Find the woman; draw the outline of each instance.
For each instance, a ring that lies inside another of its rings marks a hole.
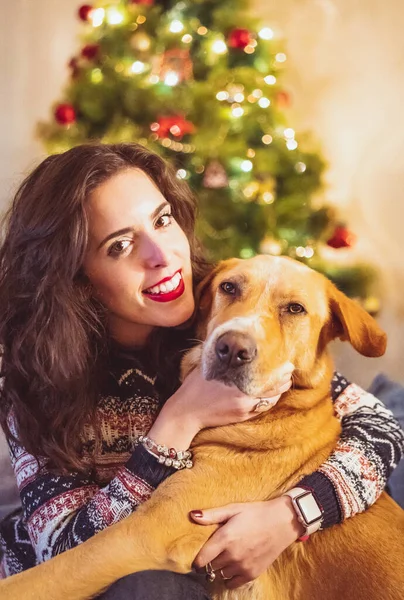
[[[8,438],[22,501],[22,513],[12,515],[0,526],[4,549],[3,574],[14,574],[80,543],[134,511],[175,468],[162,464],[139,437],[146,435],[156,443],[185,452],[200,429],[246,420],[254,415],[257,399],[244,396],[238,389],[205,379],[195,370],[179,387],[178,368],[183,350],[189,346],[192,337],[193,289],[208,270],[194,237],[195,205],[187,185],[177,180],[172,170],[158,157],[139,145],[85,145],[46,159],[23,183],[11,208],[0,259],[0,343],[3,348],[2,374],[4,378],[0,406],[2,425]],[[333,384],[333,396],[344,425],[341,444],[323,467],[300,483],[312,491],[323,511],[322,527],[330,526],[364,509],[377,499],[402,451],[403,437],[393,416],[373,397],[336,375]],[[302,528],[288,496],[269,501],[225,507],[201,513],[195,506],[194,520],[201,524],[224,523],[199,553],[194,565],[218,572],[232,589],[258,576],[284,549],[302,534]],[[132,575],[111,587],[104,598],[208,598],[205,588],[189,577],[165,573]],[[266,392],[273,404],[290,385],[290,371],[274,390]],[[364,484],[357,466],[363,464],[373,472],[372,483]],[[391,452],[386,454],[379,438],[387,441]]]

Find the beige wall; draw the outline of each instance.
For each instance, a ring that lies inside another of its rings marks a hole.
[[[402,110],[404,95],[404,3],[399,0],[254,0],[255,5],[268,24],[281,27],[287,42],[288,56],[287,83],[294,96],[292,123],[296,130],[308,129],[313,131],[329,162],[327,198],[339,206],[361,240],[354,252],[359,256],[368,256],[382,266],[384,275],[385,303],[380,319],[390,336],[390,346],[386,356],[373,362],[358,357],[347,349],[338,350],[338,361],[345,374],[366,385],[380,369],[404,383],[403,349],[404,331],[404,269],[402,259],[404,244],[402,225],[404,214],[404,117]],[[17,180],[40,156],[42,151],[32,137],[34,122],[47,116],[50,106],[67,75],[66,62],[74,50],[78,24],[74,13],[82,2],[75,0],[1,0],[0,41],[0,129],[2,136],[0,151],[0,205],[5,205]]]
[[[10,196],[10,191],[23,174],[42,156],[42,149],[34,139],[34,127],[39,118],[47,118],[50,105],[55,99],[67,75],[66,62],[75,49],[75,39],[78,21],[75,17],[75,10],[82,2],[78,0],[0,0],[1,13],[0,22],[0,128],[1,135],[0,156],[0,208],[6,204]]]

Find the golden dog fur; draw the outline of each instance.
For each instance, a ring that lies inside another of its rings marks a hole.
[[[205,376],[234,381],[245,393],[259,397],[279,380],[286,362],[294,363],[293,387],[271,410],[243,423],[202,431],[194,440],[195,467],[177,473],[161,484],[151,498],[131,516],[45,564],[0,582],[0,597],[4,600],[84,600],[94,596],[120,577],[144,569],[166,569],[187,573],[197,552],[216,527],[201,527],[190,522],[187,515],[190,510],[273,498],[294,486],[304,475],[314,472],[330,454],[340,433],[340,424],[334,415],[330,392],[333,365],[326,345],[336,337],[348,340],[358,352],[369,357],[384,354],[386,338],[374,320],[354,302],[342,294],[324,277],[301,264],[286,258],[260,256],[244,261],[235,259],[221,263],[200,286],[200,314],[197,337],[204,341],[189,352],[184,361],[183,374],[200,364]],[[385,493],[368,511],[311,537],[307,543],[296,543],[286,550],[268,571],[251,584],[230,592],[225,589],[221,580],[215,583],[214,600],[397,600],[404,596],[404,512]],[[256,354],[240,368],[227,371],[217,362],[216,343],[227,332],[254,340]]]

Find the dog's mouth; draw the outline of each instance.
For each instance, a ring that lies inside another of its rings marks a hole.
[[[237,371],[229,371],[225,373],[218,373],[213,369],[207,369],[202,371],[206,380],[215,380],[229,386],[235,386],[244,394],[253,397],[263,397],[270,393],[274,396],[276,390],[284,385],[283,368],[280,373],[278,369],[273,372],[273,376],[268,379],[264,386],[260,379],[256,374],[254,369],[244,367]]]
[[[235,386],[243,393],[247,395],[252,394],[252,378],[249,373],[242,369],[237,371],[233,370],[220,373],[212,366],[204,371],[204,376],[206,380],[215,380],[229,386]]]

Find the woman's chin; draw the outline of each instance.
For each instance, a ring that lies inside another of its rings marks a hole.
[[[192,302],[188,302],[176,311],[172,315],[168,316],[167,320],[161,325],[164,327],[171,327],[186,326],[191,319],[194,313],[195,307],[194,302],[192,298]]]

